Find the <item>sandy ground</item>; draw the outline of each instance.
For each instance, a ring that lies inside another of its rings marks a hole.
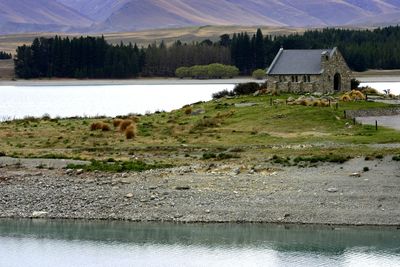
[[[381,160],[366,161],[362,158],[357,158],[343,164],[323,164],[317,167],[305,168],[272,166],[267,163],[259,163],[256,167],[242,166],[239,161],[231,161],[208,164],[201,164],[165,170],[156,170],[139,173],[87,173],[56,168],[51,170],[25,166],[7,166],[0,157],[0,217],[24,218],[39,217],[49,218],[108,219],[143,221],[210,222],[258,222],[357,225],[400,225],[400,164],[388,157]],[[364,167],[368,167],[369,171],[363,171]]]

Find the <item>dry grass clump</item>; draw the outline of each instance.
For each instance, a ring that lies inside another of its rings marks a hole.
[[[345,95],[340,96],[339,100],[343,102],[347,102],[352,101],[351,97],[347,94],[343,94]]]
[[[339,97],[340,101],[347,102],[351,101],[364,100],[366,99],[365,95],[360,91],[356,90],[352,90],[351,92],[348,92],[341,96]]]
[[[111,129],[109,125],[105,123],[103,123],[102,126],[101,130],[105,132],[106,131],[110,131]]]
[[[133,139],[136,135],[136,125],[132,124],[128,126],[125,131],[125,135],[127,139]]]
[[[132,116],[128,118],[133,121],[135,123],[141,122],[140,121],[140,117],[136,116]]]
[[[122,132],[126,130],[129,126],[133,124],[133,121],[128,119],[124,120],[123,120],[120,125],[120,131]]]
[[[114,128],[118,128],[121,124],[123,121],[122,119],[115,119],[114,118],[113,123]]]
[[[101,122],[95,122],[91,124],[90,129],[92,131],[100,130],[105,131],[109,131],[111,130],[109,125],[107,123]]]
[[[184,112],[187,116],[188,115],[192,114],[192,107],[189,106],[185,108]]]

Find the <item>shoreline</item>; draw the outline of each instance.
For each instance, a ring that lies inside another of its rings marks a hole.
[[[12,165],[0,167],[0,218],[20,219],[24,218],[149,222],[198,223],[245,223],[350,226],[375,226],[400,227],[399,193],[399,163],[386,158],[381,160],[367,161],[361,158],[357,158],[343,164],[322,164],[315,167],[304,168],[272,166],[259,163],[256,167],[242,166],[240,162],[196,164],[169,169],[148,171],[141,173],[112,173],[72,171],[59,168],[49,169]],[[363,166],[368,166],[370,171],[362,172]]]
[[[166,78],[158,77],[156,78],[148,78],[130,79],[118,80],[96,79],[43,79],[21,80],[0,80],[0,86],[90,86],[129,85],[185,85],[208,84],[235,84],[253,82],[262,83],[266,80],[257,80],[250,77],[241,77],[230,79],[206,79],[202,80],[192,79]],[[356,79],[363,83],[373,83],[396,82],[400,82],[400,75],[383,75],[372,74],[370,75],[355,75]]]

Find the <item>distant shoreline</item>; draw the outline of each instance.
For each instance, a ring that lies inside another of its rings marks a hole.
[[[266,80],[256,80],[249,77],[242,77],[244,78],[224,79],[207,79],[203,80],[189,79],[165,78],[132,79],[117,80],[97,79],[86,79],[82,80],[74,79],[51,79],[43,80],[39,79],[25,80],[17,80],[13,81],[9,80],[0,80],[0,86],[78,86],[82,85],[84,86],[97,85],[101,86],[108,85],[179,85],[214,84],[237,84],[241,83],[254,82],[262,83]],[[399,79],[400,82],[400,76]]]
[[[85,86],[96,85],[100,86],[111,85],[178,85],[215,84],[235,84],[253,82],[263,83],[266,80],[257,80],[250,77],[242,77],[230,79],[206,79],[202,80],[190,79],[166,78],[157,77],[157,78],[124,79],[122,80],[108,79],[43,79],[21,80],[0,80],[0,86],[78,86],[82,85]],[[400,82],[400,75],[386,75],[373,74],[369,75],[356,75],[356,79],[363,83],[393,82]]]

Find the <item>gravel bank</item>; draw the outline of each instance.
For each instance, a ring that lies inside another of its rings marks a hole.
[[[58,169],[51,170],[10,166],[0,168],[0,217],[23,218],[37,217],[83,219],[110,219],[144,221],[213,222],[271,222],[358,225],[400,225],[400,164],[387,158],[379,161],[366,161],[362,159],[355,159],[341,165],[325,164],[316,168],[303,168],[293,167],[281,169],[260,165],[252,169],[236,165],[200,165],[139,173],[112,174],[108,173],[84,173],[77,171]],[[370,171],[362,172],[363,167],[369,167]]]

